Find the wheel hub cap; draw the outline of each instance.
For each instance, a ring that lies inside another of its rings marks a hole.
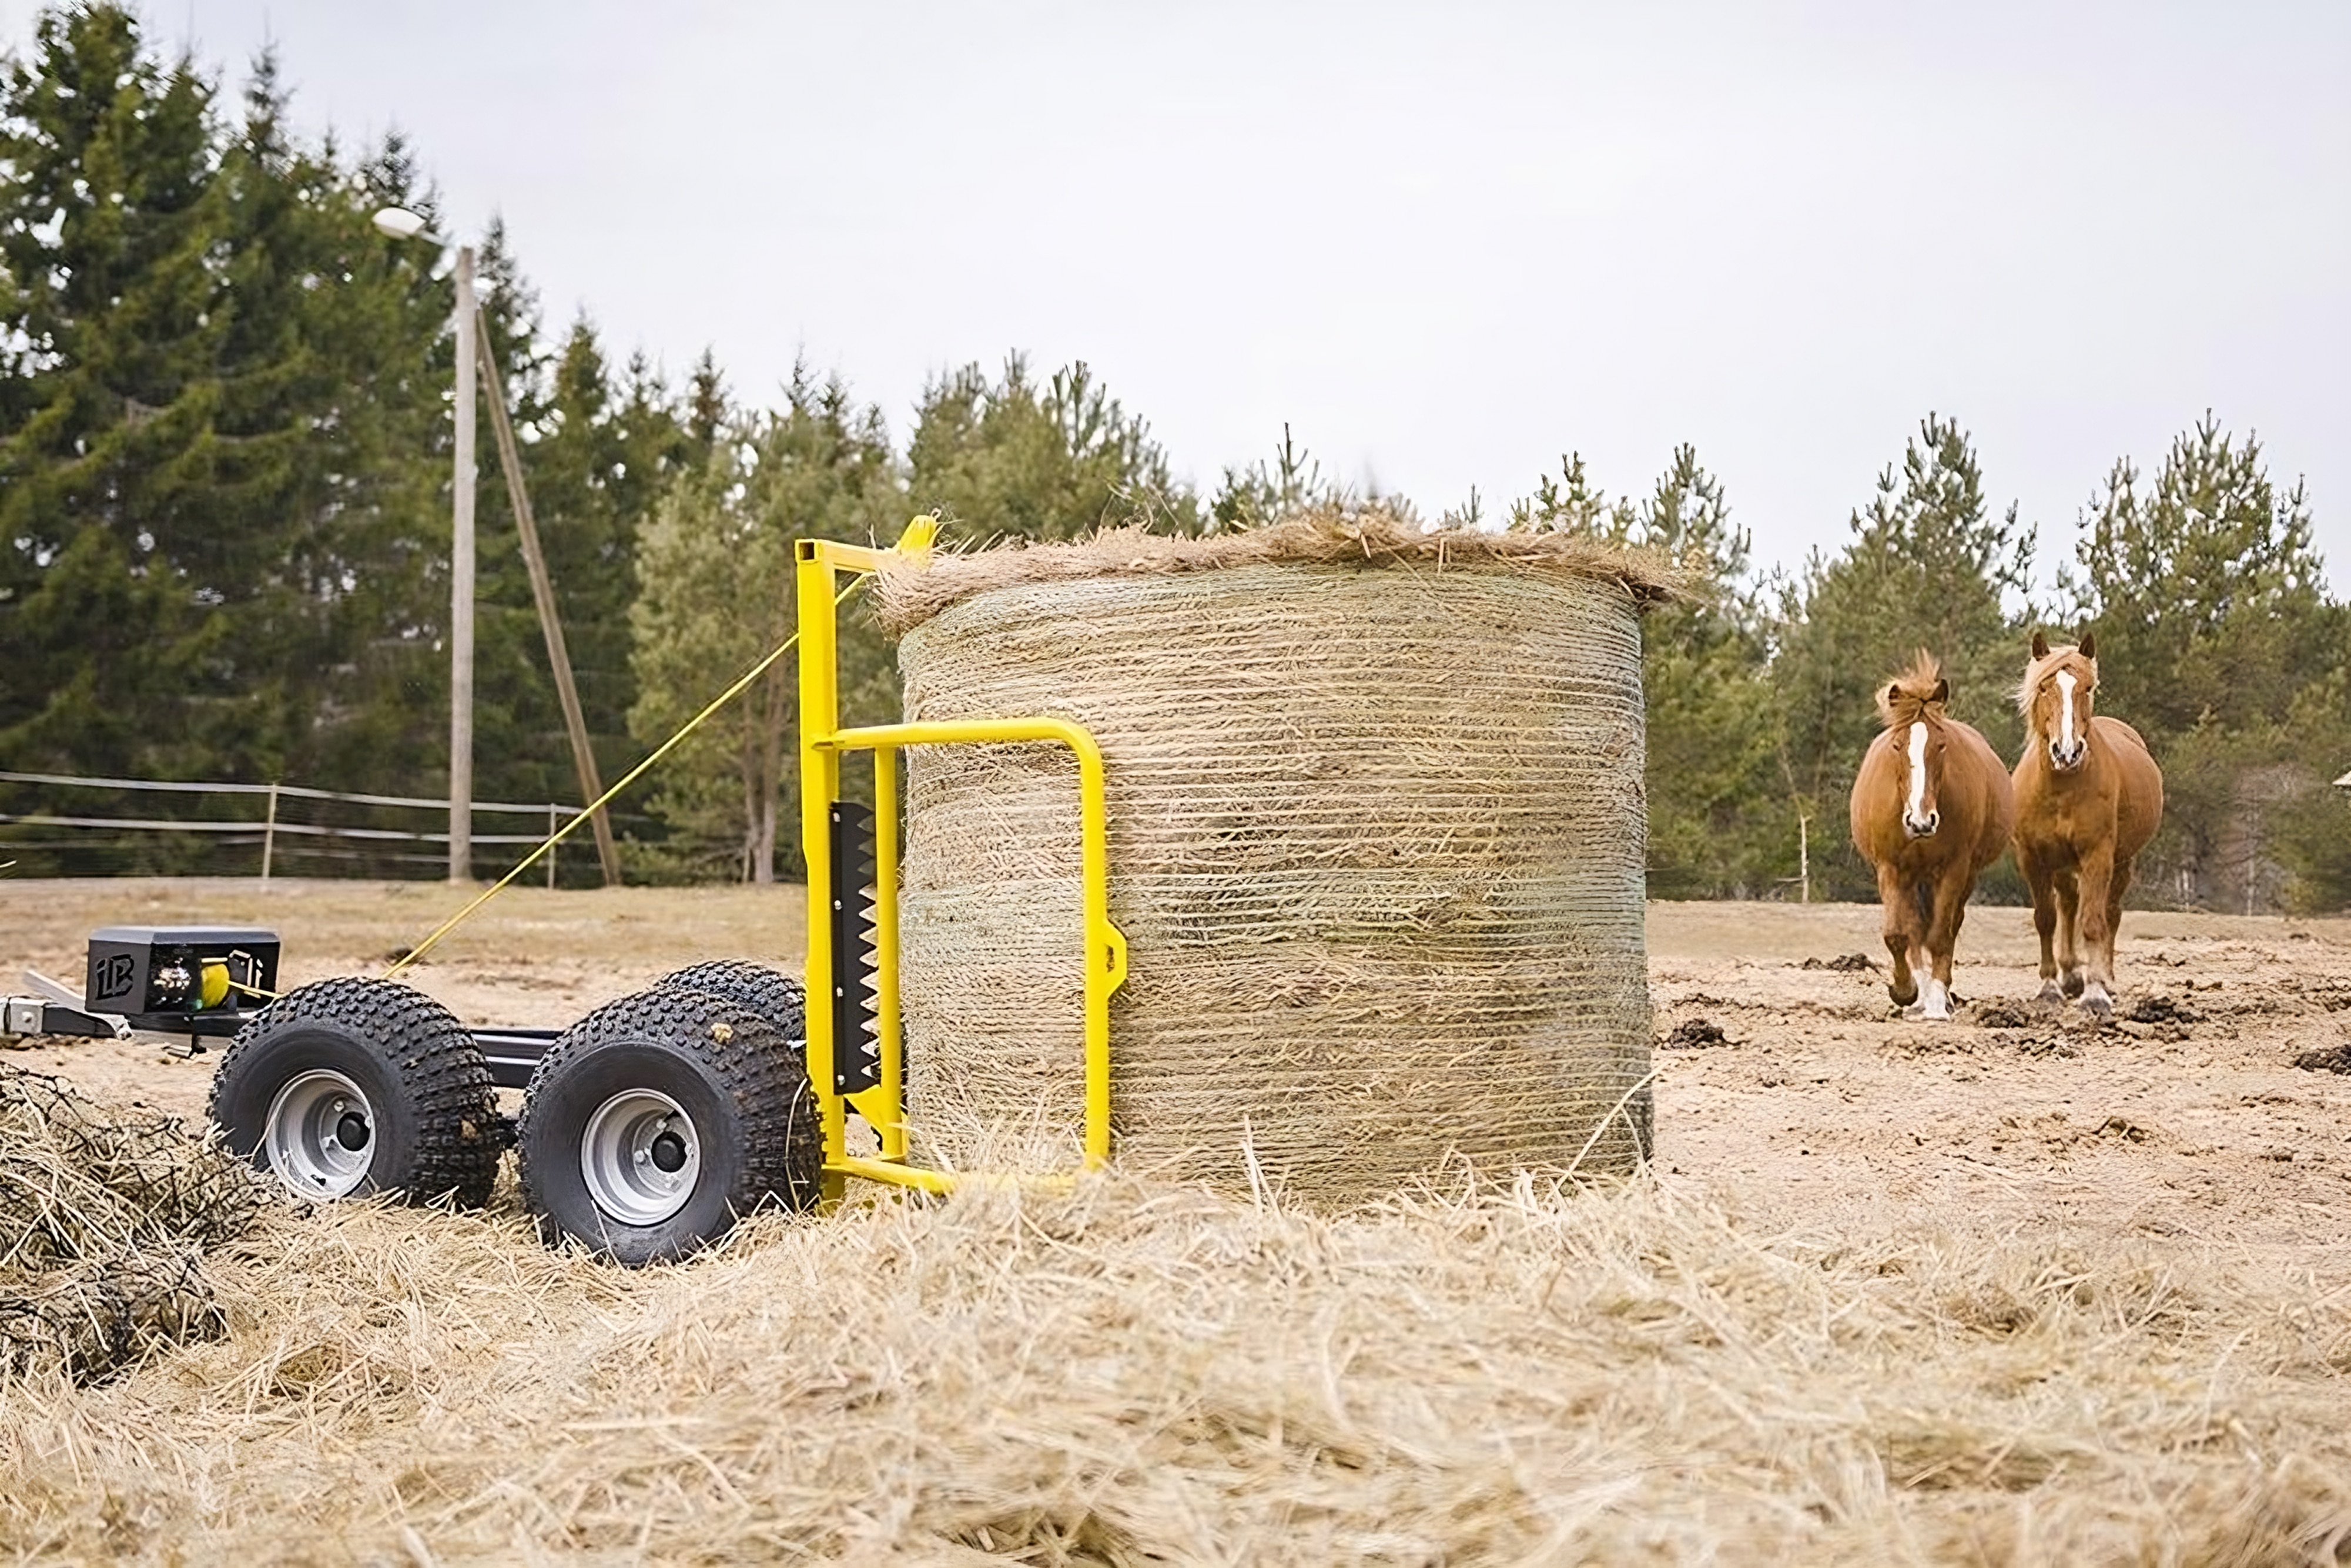
[[[601,1212],[614,1221],[638,1228],[659,1224],[683,1209],[695,1187],[700,1167],[699,1134],[679,1103],[657,1091],[634,1088],[611,1097],[589,1118],[580,1143],[580,1168],[589,1196]]]
[[[373,1108],[353,1080],[333,1070],[319,1069],[299,1073],[281,1087],[268,1109],[263,1142],[268,1166],[291,1191],[307,1197],[337,1198],[350,1195],[366,1177],[371,1160]]]

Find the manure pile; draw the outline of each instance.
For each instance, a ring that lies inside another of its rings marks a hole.
[[[203,1249],[245,1232],[272,1190],[252,1168],[188,1132],[176,1119],[147,1112],[112,1113],[94,1105],[58,1079],[0,1064],[0,1406],[10,1380],[59,1375],[82,1383],[99,1380],[172,1343],[218,1335],[225,1324],[202,1263]]]

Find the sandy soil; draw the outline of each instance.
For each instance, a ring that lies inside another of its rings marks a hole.
[[[2107,1028],[2034,1004],[2036,953],[2025,910],[1977,908],[1961,939],[1956,1020],[1934,1026],[1892,1016],[1874,905],[1654,904],[1649,915],[1650,972],[1658,1040],[1657,1159],[1665,1180],[1720,1189],[1757,1221],[1867,1231],[1956,1216],[2171,1241],[2293,1269],[2351,1267],[2351,921],[2130,913],[2118,952],[2118,1021]],[[508,891],[406,977],[472,1021],[559,1025],[689,961],[737,955],[796,967],[805,925],[800,889]],[[287,982],[381,969],[464,903],[441,885],[198,881],[12,882],[0,885],[0,990],[27,965],[78,984],[86,932],[108,923],[263,925],[282,934]],[[173,1059],[151,1045],[42,1040],[0,1060],[64,1074],[94,1094],[201,1117],[213,1058]]]
[[[2168,1238],[2295,1261],[2351,1263],[2351,921],[2126,913],[2117,954],[2118,1021],[2099,1030],[2078,1011],[2037,1006],[2037,947],[2027,910],[1978,908],[1962,935],[1954,988],[1964,1002],[1952,1023],[1932,1025],[1892,1016],[1876,906],[1653,904],[1647,925],[1659,1048],[1658,1155],[1666,1176],[1723,1186],[1748,1213],[1861,1230],[1965,1214],[2107,1234]],[[1878,967],[1850,971],[1811,967],[1862,955]],[[1677,1044],[1705,1035],[1700,1020],[1721,1030],[1722,1044]]]

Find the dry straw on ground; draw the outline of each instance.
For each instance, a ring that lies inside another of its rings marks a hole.
[[[1628,1169],[1646,1139],[1649,1023],[1642,940],[1644,819],[1637,608],[1668,580],[1646,560],[1576,536],[1423,530],[1378,513],[1310,516],[1248,532],[1184,540],[1119,529],[1074,544],[1007,548],[886,573],[880,589],[884,621],[899,629],[909,719],[1047,715],[1081,723],[1102,746],[1108,778],[1113,915],[1130,941],[1130,979],[1113,1004],[1113,1111],[1120,1156],[1245,1186],[1260,1174],[1307,1197],[1348,1201],[1434,1172],[1454,1153],[1496,1163]],[[1046,747],[919,748],[910,767],[902,983],[914,1120],[1023,1118],[1043,1104],[1077,1126],[1081,986],[1074,767],[1067,753]]]
[[[266,1189],[253,1172],[169,1118],[147,1112],[113,1113],[99,1109],[57,1079],[0,1065],[0,1403],[9,1380],[54,1375],[85,1382],[98,1380],[175,1343],[218,1333],[223,1319],[200,1261],[201,1250],[243,1232],[266,1200]]]
[[[635,1275],[539,1250],[515,1213],[445,1216],[361,1206],[274,1218],[222,1260],[226,1338],[182,1347],[97,1390],[36,1382],[0,1394],[0,1554],[138,1561],[484,1561],[1217,1563],[1663,1562],[2339,1563],[2351,1542],[2351,1315],[2343,1296],[2240,1275],[2180,1250],[2097,1249],[2032,1234],[1758,1235],[1713,1203],[1638,1182],[1604,1189],[1468,1182],[1337,1216],[1122,1176],[1059,1197],[975,1190],[949,1201],[862,1202],[828,1219],[754,1221],[717,1258]]]

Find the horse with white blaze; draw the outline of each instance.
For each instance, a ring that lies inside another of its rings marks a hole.
[[[1953,955],[1965,908],[1980,872],[2005,852],[2014,825],[2015,807],[2009,772],[1977,729],[1948,715],[1949,687],[1936,659],[1922,649],[1909,669],[1879,691],[1877,703],[1885,727],[1866,751],[1854,783],[1849,810],[1854,843],[1875,866],[1884,914],[1884,936],[1894,966],[1888,989],[1894,1002],[1929,1019],[1949,1019]],[[1925,971],[1923,980],[1913,975],[1914,961]]]
[[[2025,747],[2012,776],[2019,810],[2014,840],[2019,865],[2031,891],[2041,954],[2042,1001],[2058,1003],[2074,998],[2101,1019],[2111,1012],[2116,935],[2136,859],[2161,825],[2163,778],[2141,735],[2126,722],[2093,712],[2098,673],[2094,635],[2085,631],[2079,644],[2052,648],[2037,631],[2017,700],[2028,728]]]

